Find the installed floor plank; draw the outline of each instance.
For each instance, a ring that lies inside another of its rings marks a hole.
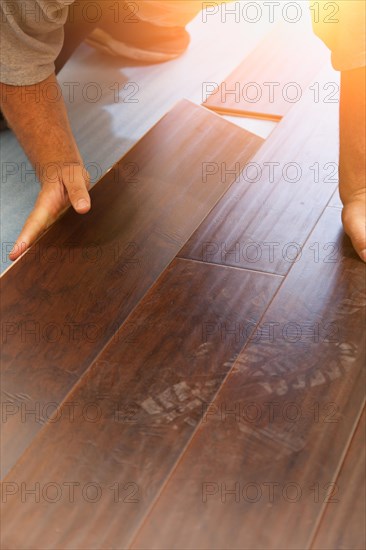
[[[320,243],[320,257],[314,256],[314,251],[309,249],[287,277],[261,322],[252,340],[240,355],[227,379],[143,526],[132,547],[148,549],[279,549],[303,550],[309,547],[326,502],[341,497],[335,484],[342,460],[360,416],[364,400],[363,370],[365,361],[364,330],[366,295],[364,266],[343,234],[338,209],[328,208],[308,241]],[[335,243],[334,248],[323,249],[322,244]]]
[[[202,103],[202,82],[207,81],[221,82],[259,42],[271,24],[263,18],[256,25],[239,24],[230,17],[223,26],[220,10],[205,21],[201,13],[186,27],[192,38],[189,48],[183,55],[172,61],[155,65],[135,64],[128,60],[100,54],[85,44],[81,45],[57,77],[63,92],[74,134],[85,163],[94,163],[90,170],[93,184],[111,167],[178,101],[184,97],[197,104]],[[0,137],[1,163],[16,163],[15,168],[4,173],[1,182],[0,227],[3,245],[0,266],[2,272],[9,264],[6,251],[14,242],[31,210],[39,191],[39,185],[35,176],[31,176],[31,167],[12,132],[1,132]],[[100,91],[102,96],[96,102],[88,100],[88,88],[92,81]],[[70,82],[77,83],[76,89],[70,87]]]
[[[105,350],[88,370],[61,408],[56,421],[48,425],[35,439],[3,483],[3,492],[19,486],[19,492],[9,497],[4,505],[2,542],[5,548],[110,548],[125,548],[191,437],[205,409],[205,404],[211,401],[281,282],[281,277],[182,260],[175,260],[136,308]],[[39,499],[25,497],[25,490],[38,484],[40,491]],[[51,503],[54,487],[62,491],[62,496],[57,502]],[[70,499],[67,488],[76,482],[74,502]],[[99,487],[102,494],[97,502],[88,502]]]
[[[180,253],[181,257],[214,263],[276,273],[284,275],[289,271],[307,238],[335,190],[338,182],[339,124],[338,103],[314,102],[313,92],[309,91],[300,102],[278,125],[257,154],[245,168],[238,179],[197,230]],[[331,79],[335,72],[331,69],[318,75],[317,82],[321,85]],[[229,175],[224,166],[219,168],[223,176]]]
[[[218,172],[205,183],[202,179],[202,165],[206,162],[217,164],[226,163],[233,169],[238,162],[243,166],[262,143],[261,139],[223,120],[219,116],[183,100],[151,130],[92,190],[92,210],[87,216],[79,216],[70,210],[2,277],[3,296],[1,306],[3,332],[1,385],[3,402],[2,475],[9,470],[50,415],[53,407],[60,402],[198,226],[235,178],[234,173],[223,181]]]
[[[329,58],[329,51],[314,34],[309,19],[305,19],[297,24],[282,23],[276,26],[260,44],[229,76],[207,99],[203,104],[208,108],[224,114],[252,116],[272,120],[279,120],[290,111],[299,96],[303,93],[321,68]]]
[[[364,410],[347,453],[338,478],[336,484],[339,494],[337,502],[327,504],[326,508],[314,541],[311,547],[314,550],[363,550],[366,546],[366,531],[365,527],[366,507],[365,497],[366,493],[365,480],[366,463],[365,450],[365,441],[366,427]]]

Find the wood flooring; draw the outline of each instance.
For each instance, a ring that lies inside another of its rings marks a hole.
[[[365,408],[361,417],[346,455],[336,483],[336,489],[339,495],[343,495],[342,499],[338,498],[327,503],[324,515],[313,542],[312,548],[321,549],[338,548],[342,550],[352,549],[361,550],[366,539],[365,518],[366,512],[364,495],[366,490],[365,481],[366,462],[365,457]]]
[[[353,255],[349,245],[343,242],[338,210],[330,208],[325,211],[310,237],[310,242],[333,242],[338,251],[330,261],[314,261],[312,250],[308,249],[286,278],[249,343],[234,364],[231,372],[209,409],[192,442],[181,459],[133,544],[133,548],[172,548],[299,549],[310,548],[315,531],[324,511],[328,514],[334,513],[361,516],[362,492],[356,498],[354,486],[361,474],[362,461],[355,473],[355,481],[339,482],[338,475],[346,450],[356,429],[364,405],[364,267]],[[363,530],[359,520],[353,540],[362,542]],[[334,545],[326,548],[338,548],[334,536]]]
[[[3,325],[1,389],[7,419],[2,430],[2,475],[8,471],[44,424],[50,411],[44,411],[45,403],[53,402],[58,405],[112,337],[140,300],[235,179],[236,175],[264,141],[212,113],[187,101],[182,101],[151,130],[91,191],[92,211],[83,218],[70,210],[2,277],[2,291],[1,316]],[[34,422],[22,422],[23,408],[35,410]],[[222,163],[232,172],[223,178],[218,168]],[[206,164],[210,173],[205,178]]]
[[[304,96],[300,104],[289,113],[277,126],[257,153],[245,167],[231,189],[207,217],[181,251],[180,256],[202,261],[275,273],[285,275],[300,256],[305,242],[327,203],[331,200],[336,204],[336,190],[338,183],[338,156],[339,142],[338,103],[314,102],[310,89]],[[333,71],[322,70],[316,77],[316,82],[326,83]]]
[[[209,96],[203,98],[204,104],[207,108],[223,114],[254,117],[278,121],[289,112],[294,105],[298,103],[306,90],[312,85],[312,92],[316,97],[322,95],[331,99],[336,97],[337,89],[336,83],[328,83],[324,90],[312,81],[321,68],[329,59],[329,54],[322,43],[313,33],[310,26],[303,21],[292,24],[277,23],[267,36],[220,85],[209,94],[210,88],[209,84],[204,88]]]
[[[265,142],[209,110],[185,100],[177,104],[92,188],[92,211],[83,218],[69,210],[2,278],[2,447],[1,546],[5,549],[198,549],[317,550],[360,549],[365,547],[364,451],[365,269],[342,230],[337,183],[338,141],[338,104],[313,101],[311,88],[285,116]],[[328,72],[321,70],[311,82],[327,83]]]

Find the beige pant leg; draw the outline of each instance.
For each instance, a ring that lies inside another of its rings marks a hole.
[[[366,2],[362,0],[311,0],[310,5],[313,27],[315,32],[331,50],[332,56],[332,63],[334,68],[341,71],[350,70],[362,67],[366,65],[365,47],[366,37],[365,29],[366,9]]]
[[[140,18],[162,26],[179,26],[183,27],[187,25],[204,7],[210,3],[202,0],[134,0],[134,3],[137,4],[138,10],[138,15]],[[212,3],[217,5],[232,1],[234,0],[214,0]]]

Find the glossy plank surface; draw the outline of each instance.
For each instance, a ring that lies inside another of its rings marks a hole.
[[[297,23],[278,23],[259,45],[225,80],[204,102],[205,106],[211,109],[224,114],[252,116],[272,120],[279,120],[289,112],[296,102],[297,98],[302,95],[321,68],[329,59],[329,52],[322,42],[313,34],[310,20],[305,18]]]
[[[58,76],[59,81],[67,107],[74,134],[85,163],[94,163],[91,167],[92,183],[96,182],[110,168],[163,116],[181,99],[185,98],[197,104],[202,103],[202,81],[221,82],[259,42],[270,25],[263,18],[257,25],[238,25],[233,18],[228,18],[226,24],[222,25],[220,12],[210,15],[205,23],[201,13],[186,27],[192,38],[188,50],[180,57],[167,63],[152,65],[142,64],[101,54],[83,43]],[[0,133],[0,161],[9,168],[3,175],[1,183],[0,224],[3,247],[0,268],[2,272],[8,264],[6,252],[14,241],[31,210],[39,191],[39,184],[24,153],[11,132]],[[99,90],[99,97],[89,94],[91,82],[93,89]]]
[[[180,256],[209,262],[281,274],[286,274],[292,266],[304,243],[336,189],[338,181],[339,126],[338,103],[315,102],[313,92],[309,90],[299,103],[278,125],[268,138],[263,146],[245,168],[238,179],[193,235],[181,252]],[[334,78],[334,71],[330,69],[318,76],[317,81],[321,87]],[[230,175],[222,168],[223,176]]]
[[[2,438],[2,473],[8,471],[50,415],[53,407],[59,403],[106,344],[142,297],[174,257],[235,178],[234,173],[223,181],[219,173],[212,174],[205,183],[202,175],[205,162],[215,166],[224,162],[233,169],[237,163],[244,165],[262,143],[261,139],[223,120],[219,116],[183,100],[151,130],[92,190],[92,210],[87,216],[79,216],[70,210],[2,277],[2,365],[1,380],[4,420]]]
[[[339,490],[339,502],[327,504],[324,515],[322,518],[314,540],[311,546],[312,550],[363,550],[366,546],[366,496],[365,475],[366,467],[365,446],[366,432],[365,413],[364,409],[346,456],[336,483]]]
[[[364,332],[366,297],[364,264],[357,258],[348,240],[344,237],[337,209],[328,208],[309,239],[307,251],[287,277],[266,313],[251,341],[241,354],[175,470],[133,544],[133,548],[256,549],[264,550],[309,548],[322,511],[330,500],[342,498],[336,484],[337,476],[363,407],[364,391],[365,337]],[[315,257],[311,245],[314,241],[320,243],[319,257]],[[331,250],[327,243],[336,243]]]
[[[281,282],[281,277],[182,260],[175,260],[135,309],[108,346],[86,373],[61,407],[56,421],[48,425],[35,439],[4,481],[3,486],[7,492],[19,487],[3,506],[3,526],[2,541],[5,548],[126,548],[130,540],[189,441],[208,403],[214,396]],[[38,484],[40,491],[39,498],[25,495],[25,490]],[[58,501],[50,503],[55,488],[63,493]],[[74,503],[69,495],[68,487],[76,483]],[[100,498],[95,502],[87,501],[97,497],[92,493],[100,488]],[[238,326],[244,328],[238,338]]]

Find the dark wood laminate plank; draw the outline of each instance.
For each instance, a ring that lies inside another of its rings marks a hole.
[[[282,281],[281,277],[182,260],[175,260],[135,309],[105,350],[86,372],[60,409],[57,421],[49,424],[35,439],[3,482],[3,487],[10,493],[13,487],[20,487],[18,495],[10,496],[3,508],[3,543],[5,548],[109,548],[125,548],[191,437],[205,409],[205,404],[213,398],[250,334]],[[21,482],[27,488],[40,484],[40,498],[38,504],[32,497],[22,502]],[[64,491],[59,501],[51,504],[45,491],[51,481]],[[91,503],[85,500],[93,497],[93,487],[83,500],[82,491],[89,483],[97,484],[102,492],[99,502]],[[74,502],[70,502],[66,489],[68,483],[78,483]],[[118,485],[119,497],[115,491]]]
[[[127,60],[117,59],[93,52],[88,46],[82,45],[67,63],[58,78],[67,106],[74,134],[85,161],[98,163],[103,173],[112,166],[170,109],[183,97],[197,103],[202,103],[202,80],[220,82],[243,58],[264,34],[260,29],[250,33],[243,33],[242,27],[229,17],[225,25],[220,23],[220,14],[210,17],[206,24],[202,17],[197,17],[189,29],[192,39],[189,49],[172,63],[163,63],[155,65],[135,65]],[[25,188],[21,167],[30,168],[25,156],[12,133],[0,133],[1,162],[17,163],[19,170],[2,178],[1,189],[2,242],[13,243],[30,210],[38,191],[36,179],[28,175]],[[95,104],[85,98],[88,85],[95,80],[102,96]],[[6,254],[2,255],[1,271],[8,265]],[[79,82],[75,93],[70,91],[70,82]],[[92,182],[97,180],[96,170],[92,169]]]
[[[245,168],[238,179],[192,236],[179,255],[197,260],[282,274],[286,274],[292,266],[304,243],[331,197],[338,183],[338,164],[339,140],[338,103],[314,102],[313,91],[308,91],[301,101],[278,125],[268,138],[263,146]],[[321,87],[332,78],[333,70],[319,73],[317,81]],[[221,167],[223,177],[228,173]]]
[[[340,474],[336,482],[339,492],[339,498],[338,502],[327,504],[326,508],[314,540],[311,546],[312,550],[363,550],[366,546],[366,535],[365,528],[366,506],[365,497],[366,493],[365,480],[366,463],[365,450],[365,439],[366,429],[364,409],[350,446],[345,457]]]
[[[279,120],[288,113],[294,105],[296,97],[303,92],[329,58],[329,52],[322,42],[313,34],[310,21],[304,20],[296,24],[282,23],[277,25],[259,45],[227,78],[207,99],[203,104],[208,108],[224,114],[248,116],[273,120]]]
[[[244,165],[262,143],[261,139],[223,120],[217,115],[186,101],[182,101],[153,128],[91,191],[93,209],[87,216],[79,216],[70,210],[2,277],[2,360],[1,383],[3,405],[2,460],[2,476],[13,465],[52,412],[52,405],[60,402],[190,236],[235,178],[235,173],[223,180],[218,172],[203,183],[202,167],[205,162],[216,164],[227,163],[232,169],[238,164]],[[31,410],[35,410],[36,422],[32,418]]]
[[[288,275],[261,322],[259,328],[238,359],[190,444],[141,529],[132,547],[142,549],[218,549],[303,550],[310,547],[314,531],[328,499],[343,498],[335,483],[345,453],[362,410],[364,399],[365,336],[364,331],[366,296],[364,266],[343,234],[338,209],[328,208],[308,240],[323,243],[335,242],[340,250],[323,252],[317,262],[310,250]]]

